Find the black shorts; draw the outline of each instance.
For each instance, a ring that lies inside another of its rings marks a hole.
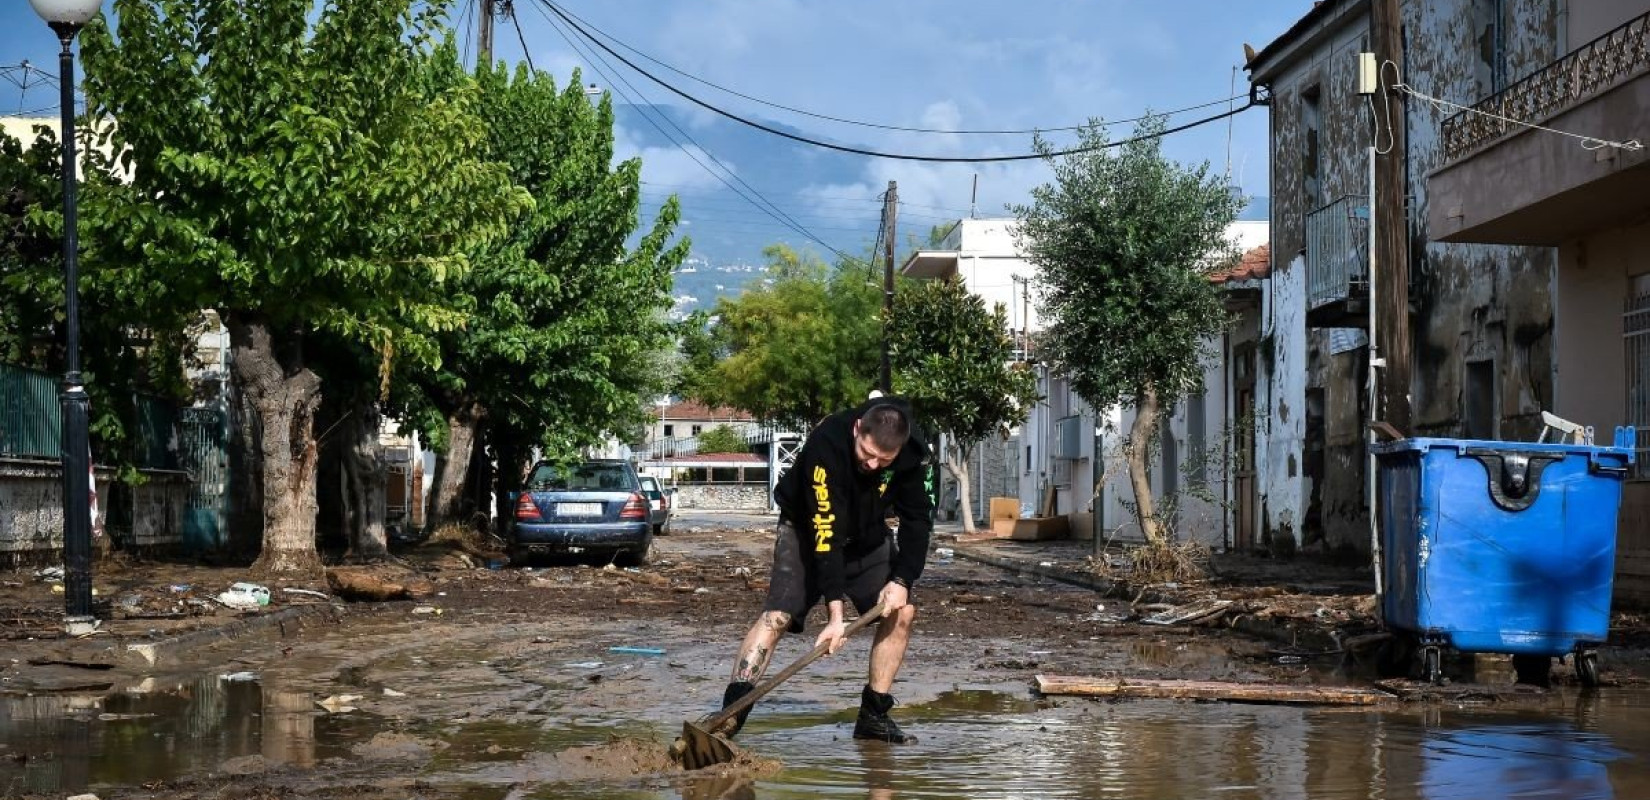
[[[782,521],[778,526],[769,589],[763,610],[785,612],[792,618],[788,629],[793,633],[803,632],[806,615],[822,597],[812,560],[804,557],[797,532],[790,523]],[[877,548],[862,554],[845,558],[845,593],[858,612],[863,614],[876,604],[892,573],[892,543],[887,539]]]

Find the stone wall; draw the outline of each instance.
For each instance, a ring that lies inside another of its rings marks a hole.
[[[63,543],[63,502],[61,471],[56,463],[0,459],[0,568],[60,562]],[[129,547],[163,549],[181,544],[183,511],[188,499],[189,482],[182,472],[145,472],[144,484],[111,492],[112,472],[100,470],[96,476],[100,514],[109,532]]]
[[[765,511],[769,509],[770,500],[768,487],[764,484],[702,484],[698,485],[677,485],[674,508],[681,509],[737,510]]]

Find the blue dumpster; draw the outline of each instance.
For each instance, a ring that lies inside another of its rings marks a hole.
[[[1591,648],[1607,638],[1613,581],[1617,517],[1623,483],[1634,460],[1632,429],[1617,429],[1613,447],[1426,438],[1400,440],[1372,446],[1377,458],[1383,556],[1383,613],[1387,626],[1412,635],[1425,649],[1425,669],[1432,680],[1438,678],[1438,648],[1529,656],[1587,655],[1576,663],[1584,681],[1597,679]]]

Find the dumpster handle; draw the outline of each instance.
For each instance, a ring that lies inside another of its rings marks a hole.
[[[1608,465],[1595,461],[1590,461],[1589,466],[1589,471],[1596,474],[1600,473],[1606,475],[1625,478],[1628,474],[1629,470],[1626,466],[1618,466]]]

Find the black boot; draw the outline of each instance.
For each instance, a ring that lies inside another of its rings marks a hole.
[[[722,708],[726,708],[753,691],[755,687],[753,683],[745,681],[737,681],[729,683],[725,690]],[[741,730],[755,704],[743,708],[731,719],[723,723],[721,727],[713,732],[731,738]]]
[[[918,738],[904,733],[888,714],[896,702],[891,695],[876,692],[867,685],[862,692],[862,702],[854,732],[854,738],[884,741],[901,744],[915,744]]]

